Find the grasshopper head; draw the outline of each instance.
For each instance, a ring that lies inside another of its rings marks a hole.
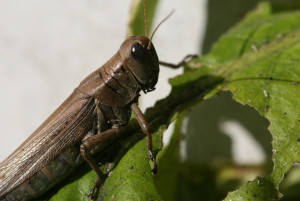
[[[158,80],[159,70],[159,62],[157,54],[152,42],[149,44],[150,40],[144,36],[132,36],[124,41],[119,50],[120,55],[122,60],[127,67],[131,72],[139,83],[143,91],[146,92],[152,91]]]

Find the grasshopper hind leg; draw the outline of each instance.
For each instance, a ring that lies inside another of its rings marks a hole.
[[[88,198],[92,200],[96,199],[95,198],[95,191],[100,188],[101,183],[103,176],[103,174],[99,168],[96,162],[93,160],[89,151],[87,151],[85,146],[81,145],[80,147],[80,151],[85,160],[89,163],[90,167],[95,171],[97,175],[97,179],[94,185],[90,191],[89,195],[88,193]]]
[[[91,199],[95,199],[95,191],[100,188],[103,176],[104,176],[100,169],[99,169],[98,165],[94,160],[91,155],[91,150],[93,150],[96,146],[100,146],[105,144],[110,140],[115,137],[121,130],[120,126],[116,128],[112,128],[103,132],[99,133],[88,138],[84,140],[80,146],[80,150],[81,154],[83,157],[89,164],[93,170],[97,173],[97,177],[98,177],[95,183],[88,196]]]

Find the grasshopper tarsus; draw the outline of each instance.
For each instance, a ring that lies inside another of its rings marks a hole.
[[[101,184],[101,179],[102,178],[98,177],[92,189],[91,188],[89,195],[88,193],[88,198],[91,200],[95,200],[97,196],[96,195],[96,190],[100,188]]]
[[[152,162],[153,160],[153,169],[151,170],[153,174],[157,174],[158,168],[157,161],[156,163],[156,158],[153,158]]]
[[[156,174],[158,170],[158,166],[156,160],[156,158],[152,150],[152,147],[150,150],[148,147],[148,153],[150,158],[153,163],[153,169],[151,170],[153,174]]]

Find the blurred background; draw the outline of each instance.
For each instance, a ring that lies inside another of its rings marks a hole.
[[[1,0],[0,5],[0,89],[1,93],[0,106],[0,161],[4,160],[63,102],[83,78],[106,62],[118,49],[125,38],[129,16],[131,0],[108,1],[102,0],[79,1],[69,0],[47,0],[43,1],[33,0]],[[253,109],[233,101],[229,92],[225,92],[194,107],[188,116],[184,118],[182,133],[184,137],[180,144],[181,148],[180,152],[181,160],[191,164],[216,164],[226,160],[239,165],[249,166],[271,163],[271,137],[267,130],[268,121],[264,119]],[[214,42],[233,25],[242,19],[249,10],[255,9],[259,0],[191,0],[187,1],[173,0],[164,0],[159,2],[153,26],[157,25],[173,8],[176,12],[158,30],[153,41],[160,60],[177,64],[187,54],[203,54],[208,53]],[[140,104],[143,109],[152,106],[157,100],[167,96],[170,90],[168,79],[182,72],[181,68],[177,71],[161,68],[160,76],[156,91],[141,96]],[[168,144],[172,131],[171,125],[164,138],[164,143]],[[256,171],[249,179],[254,178],[260,171]]]

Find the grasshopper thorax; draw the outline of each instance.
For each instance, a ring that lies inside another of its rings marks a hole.
[[[159,62],[157,54],[152,42],[151,42],[149,46],[150,39],[144,36],[132,36],[124,41],[121,46],[119,51],[122,61],[124,64],[134,76],[138,82],[144,92],[152,91],[156,88],[154,88],[158,80],[159,70]]]

